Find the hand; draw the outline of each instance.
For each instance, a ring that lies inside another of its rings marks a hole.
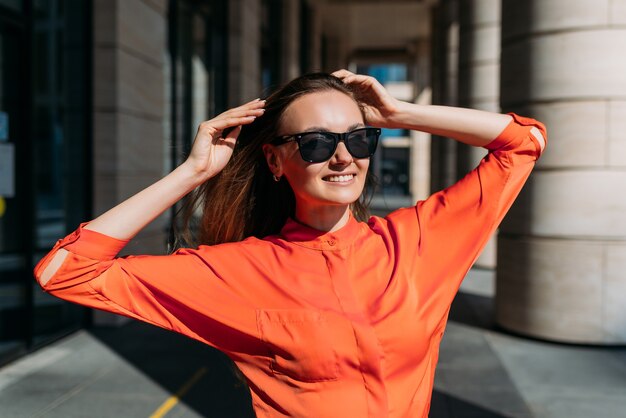
[[[358,97],[364,107],[365,118],[368,125],[379,127],[392,128],[396,127],[393,119],[397,112],[401,102],[391,96],[387,91],[374,77],[356,74],[343,69],[334,72],[331,74],[341,79],[346,84],[354,88],[358,93]]]
[[[243,125],[249,124],[264,113],[265,100],[256,99],[241,106],[230,109],[210,120],[200,123],[190,154],[184,164],[192,169],[200,184],[219,173],[226,165],[231,158],[236,141]]]

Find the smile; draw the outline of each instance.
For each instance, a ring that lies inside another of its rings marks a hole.
[[[336,175],[324,177],[323,180],[329,182],[335,182],[339,183],[344,182],[348,182],[354,179],[356,175],[352,174],[349,174],[345,175]]]

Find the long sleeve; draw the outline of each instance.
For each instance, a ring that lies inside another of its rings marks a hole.
[[[513,114],[513,119],[497,138],[485,147],[490,151],[477,167],[452,186],[434,194],[414,207],[399,210],[389,216],[390,223],[395,226],[398,238],[405,247],[403,262],[412,264],[412,270],[423,305],[424,313],[437,321],[445,315],[464,277],[517,197],[542,151],[546,136],[545,128],[540,122]]]
[[[196,250],[186,249],[164,256],[133,256],[114,258],[127,243],[87,229],[82,225],[76,231],[58,242],[48,255],[42,259],[35,269],[37,279],[60,248],[70,251],[63,264],[43,289],[51,294],[68,301],[130,317],[181,333],[227,351],[238,351],[238,344],[245,344],[247,339],[256,332],[255,314],[248,301],[238,293],[230,277],[225,276],[232,276],[232,254],[225,254],[230,248],[207,247]],[[231,261],[227,266],[218,262],[208,263],[208,258],[221,258]]]

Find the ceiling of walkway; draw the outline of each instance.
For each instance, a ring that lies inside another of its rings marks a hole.
[[[430,9],[436,0],[323,0],[321,4],[322,30],[329,38],[345,42],[348,49],[355,51],[380,50],[390,49],[394,50],[405,49],[415,44],[417,40],[429,38],[430,30]]]

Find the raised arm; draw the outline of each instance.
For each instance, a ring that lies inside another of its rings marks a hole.
[[[546,143],[546,128],[538,121],[516,115],[505,115],[468,109],[440,106],[423,106],[397,101],[374,78],[358,75],[343,70],[334,74],[356,87],[363,101],[367,123],[382,127],[412,129],[452,138],[469,145],[485,147],[490,151],[477,167],[453,185],[432,195],[428,199],[418,202],[415,207],[396,210],[386,218],[398,247],[402,249],[399,262],[409,270],[422,302],[421,314],[433,328],[444,318],[461,282],[491,235],[498,226],[523,187]]]
[[[190,154],[186,161],[162,179],[116,206],[85,225],[84,229],[91,230],[122,241],[128,241],[162,213],[195,188],[222,170],[231,157],[236,140],[242,125],[251,123],[255,118],[263,113],[264,101],[257,99],[236,108],[231,109],[200,125]],[[45,286],[65,260],[68,254],[67,250],[60,248],[47,262],[42,270],[37,270],[37,279],[41,285]],[[222,135],[227,129],[235,127],[226,136]]]
[[[494,140],[513,119],[508,115],[463,108],[431,105],[420,105],[400,101],[392,97],[380,83],[373,77],[355,74],[345,70],[339,70],[333,74],[357,89],[365,111],[366,122],[374,126],[389,128],[398,128],[423,131],[439,136],[448,137],[473,146],[484,147]],[[539,130],[535,128],[532,133],[538,137],[542,150],[545,145],[545,140]]]

